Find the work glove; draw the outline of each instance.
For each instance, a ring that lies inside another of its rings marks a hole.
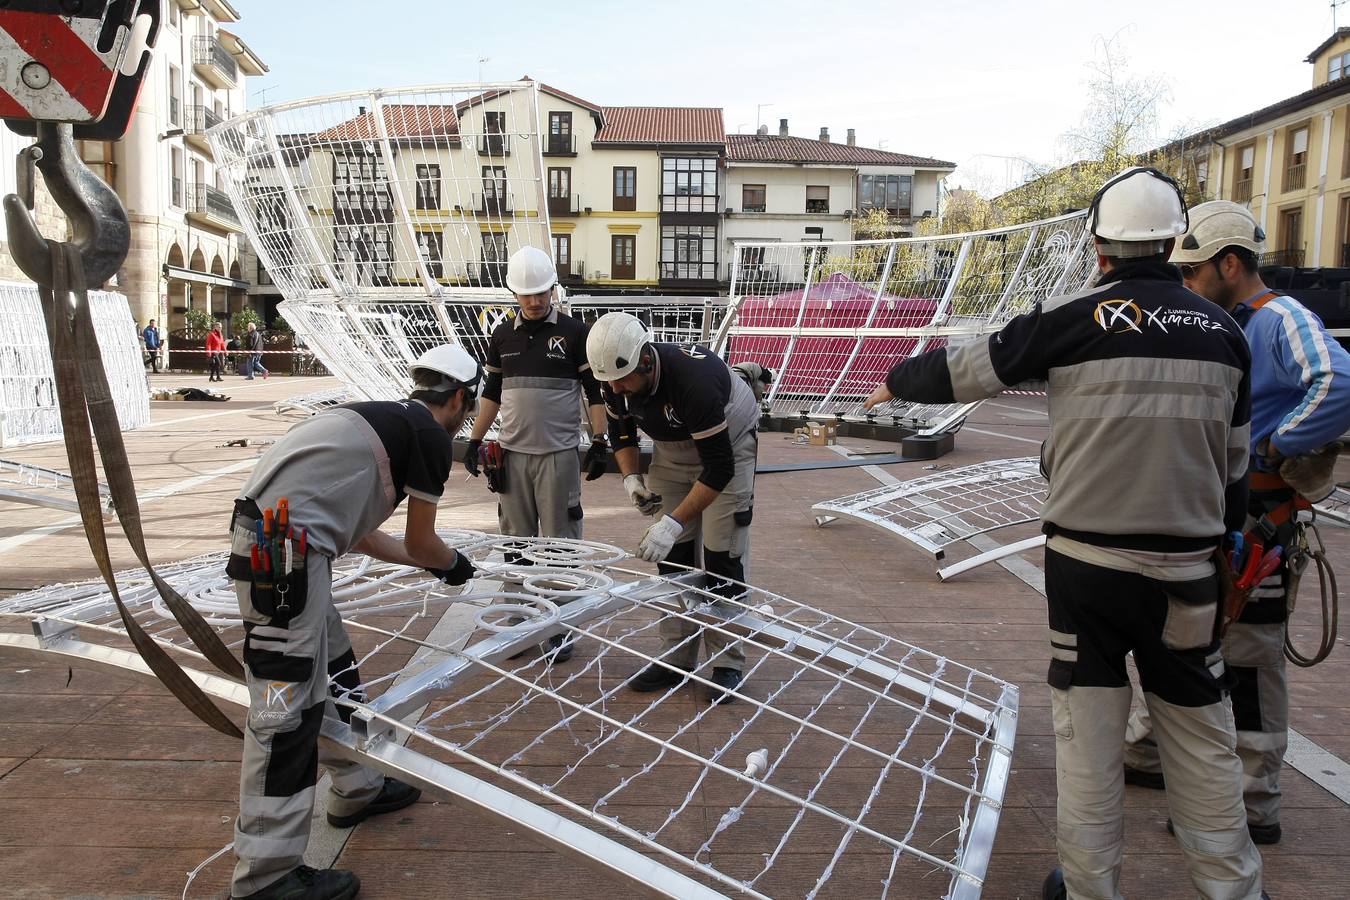
[[[666,558],[674,544],[685,529],[673,516],[665,515],[649,527],[642,537],[638,549],[638,556],[647,562],[660,562]]]
[[[1313,451],[1284,460],[1279,467],[1279,476],[1301,496],[1314,503],[1320,502],[1332,494],[1335,489],[1334,470],[1337,458],[1344,446],[1341,442],[1335,441]]]
[[[456,551],[455,563],[450,569],[437,569],[429,567],[425,570],[442,583],[453,586],[461,586],[475,576],[476,569],[464,553]]]
[[[590,446],[583,457],[582,467],[586,472],[585,480],[590,481],[598,479],[605,473],[607,466],[608,444],[607,439],[602,436],[598,436],[593,438]]]
[[[661,495],[654,493],[646,486],[644,478],[639,474],[632,474],[624,477],[624,486],[634,506],[644,515],[655,515],[660,511],[662,500]]]
[[[481,473],[479,466],[479,454],[483,441],[478,439],[472,439],[468,441],[467,449],[463,461],[464,466],[467,472],[474,477],[479,477]]]

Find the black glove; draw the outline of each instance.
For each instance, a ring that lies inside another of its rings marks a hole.
[[[455,565],[449,569],[436,569],[428,567],[426,571],[445,584],[453,586],[461,586],[476,575],[476,570],[465,554],[457,551]]]
[[[607,458],[609,449],[607,441],[604,437],[594,437],[582,460],[582,468],[587,472],[585,480],[590,481],[598,479],[604,474],[607,468]]]
[[[480,477],[479,458],[479,452],[483,442],[478,439],[472,439],[468,441],[467,449],[463,461],[464,467],[469,474],[475,477]]]

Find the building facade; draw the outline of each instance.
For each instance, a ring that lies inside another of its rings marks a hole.
[[[117,289],[126,294],[138,324],[154,317],[166,329],[182,328],[187,309],[200,309],[225,322],[248,302],[241,227],[204,134],[211,125],[245,110],[245,78],[267,72],[267,68],[236,34],[223,27],[239,21],[239,15],[226,0],[168,0],[159,36],[128,133],[118,142],[79,142],[85,163],[115,188],[126,207],[131,225],[131,250],[117,277]]]
[[[781,119],[776,136],[762,128],[755,134],[727,134],[727,202],[724,209],[725,261],[721,280],[731,279],[731,249],[735,241],[845,241],[853,238],[855,217],[873,210],[883,210],[895,236],[911,236],[914,221],[939,214],[943,179],[955,169],[955,163],[857,146],[852,128],[843,144],[831,142],[825,128],[817,140],[790,136],[787,119]]]

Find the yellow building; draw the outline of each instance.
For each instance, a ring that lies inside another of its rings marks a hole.
[[[1350,265],[1350,28],[1341,28],[1310,53],[1306,61],[1313,65],[1313,85],[1309,90],[1191,136],[1162,149],[1162,153],[1184,146],[1187,179],[1203,199],[1226,199],[1248,204],[1267,234],[1267,252],[1262,264],[1317,267]]]

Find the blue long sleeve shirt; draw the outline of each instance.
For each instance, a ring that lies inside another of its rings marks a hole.
[[[1350,354],[1326,331],[1318,317],[1292,297],[1280,294],[1253,312],[1250,305],[1266,291],[1237,305],[1232,316],[1243,326],[1252,354],[1252,383],[1251,446],[1253,463],[1262,468],[1257,446],[1268,439],[1271,447],[1283,457],[1291,457],[1319,448],[1350,430]]]

